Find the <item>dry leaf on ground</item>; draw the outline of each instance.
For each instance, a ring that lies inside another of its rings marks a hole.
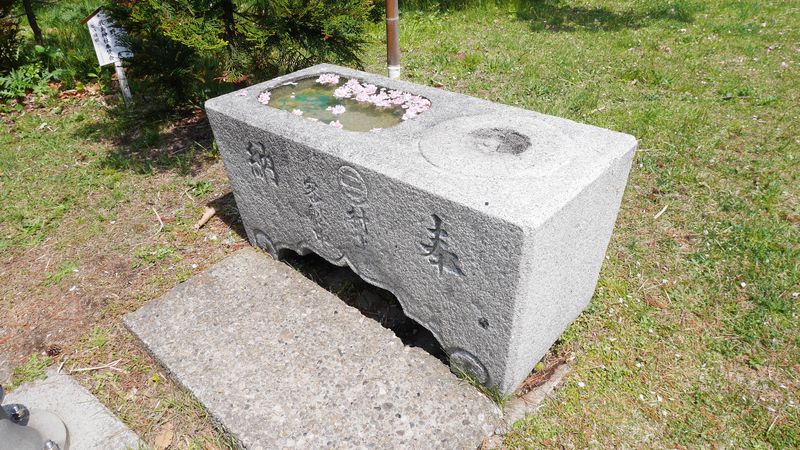
[[[164,450],[168,448],[171,444],[173,440],[174,436],[174,425],[172,422],[168,422],[161,427],[155,439],[154,444],[154,450]]]

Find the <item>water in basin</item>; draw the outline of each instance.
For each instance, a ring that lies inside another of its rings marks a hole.
[[[334,74],[324,74],[318,78],[314,77],[299,79],[272,89],[260,95],[259,100],[262,104],[291,112],[301,118],[315,120],[351,131],[376,131],[396,125],[405,120],[411,120],[429,108],[430,101],[422,97],[400,91],[373,85],[353,79],[347,79]]]

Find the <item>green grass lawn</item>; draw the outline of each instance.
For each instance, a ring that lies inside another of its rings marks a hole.
[[[537,414],[520,421],[505,442],[510,447],[800,448],[800,187],[800,1],[672,0],[543,0],[522,2],[456,2],[451,8],[421,1],[401,12],[404,79],[633,134],[641,142],[595,296],[586,312],[567,330],[552,352],[570,359],[573,370]],[[191,174],[191,162],[167,152],[159,159],[124,159],[119,146],[101,140],[106,116],[96,102],[75,103],[62,114],[53,99],[47,109],[34,115],[4,117],[9,132],[0,134],[0,254],[11,255],[47,246],[48,252],[66,252],[67,245],[53,247],[47,239],[58,240],[65,219],[85,212],[83,236],[102,236],[109,219],[130,216],[133,202],[143,223],[154,225],[150,203],[136,202],[140,192],[154,178],[163,187],[147,190],[151,203],[159,192],[172,192],[183,199],[184,189],[223,190]],[[137,268],[165,267],[145,281],[138,302],[186,277],[166,270],[188,258],[191,222],[202,209],[189,201],[175,222],[169,222],[159,241],[130,251]],[[85,260],[71,255],[53,263],[35,289],[67,287]],[[365,64],[370,72],[384,73],[383,24],[374,24]],[[125,404],[127,392],[106,380],[88,379],[95,393],[111,404]],[[139,151],[160,143],[158,129],[142,129],[124,148]],[[122,333],[110,333],[108,348],[128,339]],[[103,364],[117,357],[103,357],[84,365]],[[152,438],[154,423],[138,431]],[[153,364],[135,360],[144,374]],[[107,313],[113,321],[125,308]]]
[[[404,76],[414,81],[629,133],[641,141],[596,294],[589,308],[560,340],[554,350],[574,357],[572,373],[537,415],[521,421],[505,443],[512,447],[672,447],[783,448],[800,446],[800,326],[798,322],[800,279],[800,39],[800,1],[554,1],[550,0],[411,11],[401,15]],[[383,48],[375,46],[368,57],[368,70],[382,73]],[[379,39],[383,30],[375,26],[374,37]]]

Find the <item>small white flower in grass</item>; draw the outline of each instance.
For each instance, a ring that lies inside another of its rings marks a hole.
[[[241,97],[247,96],[247,91],[245,90],[239,90],[241,91],[237,91],[235,95]]]
[[[290,112],[294,115],[298,116],[302,116],[303,115],[303,111],[299,109],[294,109]]]
[[[343,126],[337,119],[336,121],[330,122],[330,124],[329,125],[333,127],[338,129],[342,129],[343,127]]]
[[[190,266],[194,269],[198,268],[198,265],[197,264],[193,264]]]
[[[580,381],[578,381],[577,384],[578,387],[581,388],[585,388],[586,386],[586,384],[584,382]]]
[[[342,105],[336,105],[334,106],[330,106],[325,109],[330,112],[334,115],[339,115],[345,112],[346,108]]]
[[[661,413],[663,417],[667,417],[668,414],[666,410],[662,410]]]
[[[271,95],[270,91],[265,91],[258,95],[257,101],[265,105],[269,103]]]
[[[638,368],[642,368],[643,367],[642,363],[638,362],[636,364],[635,362],[635,366]]]
[[[796,298],[800,297],[800,292],[794,292],[790,295],[794,298]]]
[[[747,285],[747,283],[743,282],[741,282],[740,285],[741,288],[745,288]]]

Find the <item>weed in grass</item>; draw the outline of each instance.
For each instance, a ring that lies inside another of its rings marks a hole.
[[[191,193],[193,197],[198,198],[204,197],[209,194],[214,190],[213,184],[207,181],[197,181],[188,183]]]
[[[464,371],[456,369],[458,377],[472,386],[476,388],[501,408],[503,408],[508,401],[514,396],[512,395],[505,395],[496,388],[494,387],[489,387],[485,386],[472,376]]]
[[[104,348],[109,341],[109,330],[95,325],[92,329],[87,339],[88,345],[93,349],[100,349]]]
[[[47,275],[44,281],[44,285],[56,285],[60,283],[63,279],[77,272],[78,270],[78,266],[77,262],[72,260],[68,260],[61,263],[55,271]]]
[[[134,269],[146,264],[153,264],[164,259],[175,255],[175,251],[173,248],[165,246],[154,246],[152,247],[142,247],[135,252],[134,255],[136,259],[133,264]]]
[[[9,390],[15,389],[24,383],[34,381],[40,379],[44,379],[46,375],[46,370],[54,361],[48,356],[41,356],[37,354],[32,354],[28,360],[23,364],[17,367],[13,370],[12,379]]]
[[[187,268],[182,268],[176,271],[175,276],[176,279],[178,283],[182,283],[190,279],[194,272],[193,269],[186,267]]]

